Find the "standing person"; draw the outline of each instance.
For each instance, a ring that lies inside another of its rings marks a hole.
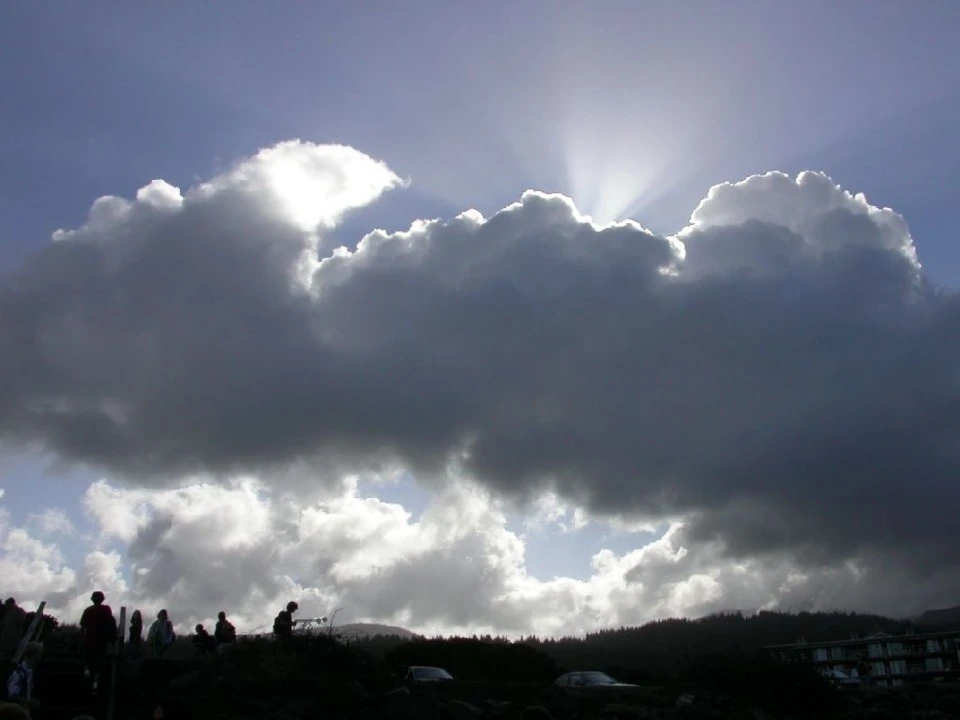
[[[140,658],[142,654],[143,636],[143,622],[142,615],[140,610],[134,610],[132,614],[129,630],[128,646],[130,656],[135,659]]]
[[[85,658],[84,676],[93,680],[92,687],[95,692],[98,688],[99,679],[109,646],[116,641],[118,631],[117,622],[109,605],[105,605],[105,597],[103,592],[95,591],[91,596],[92,605],[84,610],[80,622]]]
[[[195,635],[193,638],[193,642],[198,655],[204,656],[216,650],[216,641],[209,633],[202,624],[195,625]]]
[[[41,643],[32,642],[27,645],[22,659],[9,676],[6,687],[8,700],[22,705],[31,710],[38,710],[39,704],[33,695],[34,672],[41,659],[43,648]]]
[[[6,664],[12,662],[24,632],[26,613],[16,602],[13,597],[8,597],[4,603],[4,612],[2,625],[0,625],[0,663]]]
[[[298,608],[298,604],[294,601],[289,601],[285,610],[280,611],[274,620],[273,629],[274,636],[278,638],[288,638],[292,637],[293,621],[292,615]]]
[[[233,624],[227,619],[224,611],[218,612],[218,620],[215,627],[214,637],[218,646],[232,644],[236,639],[236,630]]]
[[[150,655],[154,657],[163,657],[176,638],[172,623],[169,619],[167,609],[163,609],[158,612],[157,618],[152,624],[148,632],[147,642]]]

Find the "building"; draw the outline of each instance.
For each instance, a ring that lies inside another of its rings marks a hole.
[[[869,676],[871,685],[892,686],[915,680],[960,680],[960,630],[951,632],[895,635],[878,632],[862,638],[815,643],[802,640],[792,644],[769,646],[764,648],[774,657],[783,661],[811,663],[824,673],[838,670],[852,676]]]

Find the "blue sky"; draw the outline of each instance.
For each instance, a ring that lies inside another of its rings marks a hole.
[[[149,7],[99,3],[20,4],[4,9],[3,46],[4,78],[2,227],[5,256],[45,239],[51,228],[75,225],[97,195],[129,191],[158,176],[184,186],[258,147],[291,137],[351,143],[413,178],[415,185],[395,210],[398,226],[417,215],[462,207],[461,194],[488,211],[503,206],[528,186],[569,192],[555,137],[568,122],[594,136],[591,153],[611,154],[601,143],[604,129],[623,131],[655,146],[672,140],[648,136],[650,131],[677,123],[711,139],[687,138],[689,180],[642,220],[655,229],[674,230],[710,184],[758,171],[818,168],[908,216],[935,271],[942,266],[945,280],[955,275],[960,258],[935,235],[947,216],[947,189],[957,180],[957,148],[951,137],[960,105],[955,75],[957,6],[949,1],[910,6],[884,1],[867,5],[827,3],[646,3],[445,3],[286,3],[280,6],[244,1],[225,6],[173,2]],[[451,198],[417,198],[419,187],[431,196],[452,176]],[[648,147],[624,152],[633,161],[659,151]],[[589,112],[575,103],[582,96],[596,102]]]
[[[91,2],[8,3],[0,13],[0,225],[0,269],[11,273],[29,255],[47,244],[54,229],[81,227],[93,200],[108,193],[128,197],[157,177],[185,189],[265,147],[293,138],[316,143],[344,143],[382,161],[411,185],[347,215],[332,237],[349,247],[374,226],[401,231],[417,218],[450,217],[471,206],[492,214],[531,188],[563,193],[600,221],[634,218],[658,234],[678,232],[711,185],[771,170],[823,170],[847,190],[865,193],[871,205],[893,208],[907,219],[927,275],[938,285],[956,287],[960,272],[953,197],[960,182],[960,83],[959,4],[955,2],[695,2],[438,2],[180,2],[125,4]],[[81,511],[84,491],[110,472],[15,452],[0,469],[6,510],[20,523],[40,504],[64,506],[84,533],[96,527]],[[539,577],[584,576],[591,557],[604,547],[621,556],[655,536],[616,533],[600,523],[570,534],[553,527],[525,531],[522,517],[510,517],[509,529],[525,536],[528,570]],[[381,500],[402,504],[417,520],[431,496],[409,478],[394,487],[368,486]],[[69,542],[63,549],[69,565],[81,565],[87,547]]]

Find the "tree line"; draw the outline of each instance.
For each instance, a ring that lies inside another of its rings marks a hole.
[[[811,642],[848,639],[853,636],[862,637],[877,631],[893,634],[951,629],[947,627],[914,627],[910,621],[892,619],[877,615],[842,612],[820,613],[793,613],[764,611],[749,615],[738,612],[718,614],[699,619],[666,619],[639,626],[604,630],[577,637],[546,639],[531,636],[512,641],[502,637],[484,636],[405,640],[401,638],[378,636],[350,641],[353,647],[370,653],[397,667],[409,665],[434,665],[443,667],[458,677],[540,682],[552,680],[563,672],[575,670],[602,670],[623,681],[643,684],[671,681],[694,674],[711,658],[737,658],[738,662],[759,660],[764,646],[791,643],[802,639]]]

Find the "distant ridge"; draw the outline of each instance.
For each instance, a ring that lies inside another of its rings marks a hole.
[[[334,634],[350,639],[380,636],[394,636],[406,639],[411,639],[418,636],[411,631],[401,627],[375,623],[350,623],[334,627]]]
[[[933,626],[960,625],[960,605],[950,607],[926,611],[914,619],[915,625]]]
[[[712,612],[694,619],[697,619],[721,615],[735,615],[739,613],[744,617],[752,617],[762,610],[760,608],[728,608]]]

